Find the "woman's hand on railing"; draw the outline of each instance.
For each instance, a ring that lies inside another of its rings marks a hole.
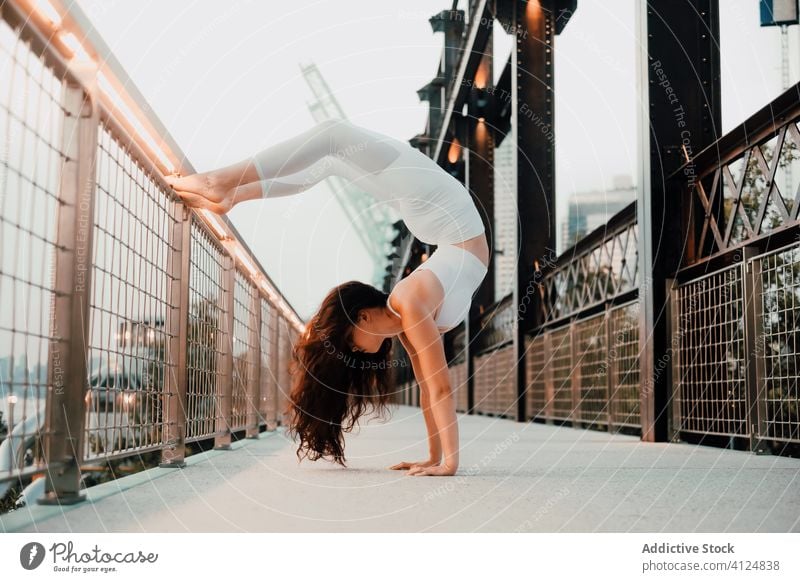
[[[425,461],[411,462],[401,462],[388,468],[394,470],[405,470],[410,469],[414,467],[420,467],[425,468],[435,466],[439,464],[441,461],[433,459],[429,459]]]

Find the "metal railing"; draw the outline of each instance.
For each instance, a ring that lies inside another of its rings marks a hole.
[[[541,320],[549,325],[613,301],[618,298],[637,291],[639,284],[637,240],[638,236],[638,225],[636,221],[636,202],[632,202],[576,244],[562,253],[552,264],[545,261],[540,280],[531,281],[531,285],[541,288]]]
[[[800,441],[800,394],[798,369],[800,328],[800,149],[800,84],[795,85],[678,169],[671,178],[685,180],[684,193],[692,208],[699,235],[689,237],[689,251],[673,280],[671,292],[672,342],[676,355],[670,368],[673,390],[670,432],[675,439],[685,436],[746,440],[751,450],[762,452]]]
[[[527,287],[527,297],[516,307],[510,295],[488,308],[474,323],[480,330],[476,341],[469,349],[474,368],[473,380],[474,412],[517,419],[519,395],[513,370],[518,364],[514,350],[514,338],[521,309],[538,309],[541,325],[525,334],[519,361],[524,361],[525,420],[569,422],[575,425],[613,430],[623,426],[640,430],[639,405],[638,289],[636,204],[632,203],[551,262],[544,261],[541,269]]]
[[[480,330],[479,341],[470,346],[470,355],[473,360],[473,411],[483,414],[516,418],[516,378],[513,372],[515,361],[513,337],[516,327],[517,313],[511,296],[507,296],[484,314],[477,323]]]
[[[799,386],[800,336],[800,241],[763,253],[748,245],[734,252],[732,264],[711,273],[682,280],[676,278],[671,295],[673,338],[676,354],[672,361],[673,389],[672,431],[673,439],[688,434],[746,438],[752,450],[763,452],[779,443],[800,443],[800,393]]]
[[[448,343],[452,353],[449,355],[448,362],[450,382],[455,395],[456,405],[457,412],[466,412],[470,409],[468,380],[469,374],[469,354],[467,338],[467,329],[465,323],[462,322],[452,333],[452,340]]]
[[[800,359],[800,210],[800,84],[791,89],[678,169],[670,179],[691,177],[685,193],[699,211],[685,216],[691,251],[670,284],[670,359],[656,362],[654,374],[670,374],[672,392],[667,395],[672,440],[682,436],[721,437],[724,445],[732,439],[747,439],[753,451],[778,450],[786,443],[800,444],[800,396],[798,366]],[[640,405],[645,388],[640,383],[641,322],[639,291],[643,284],[638,269],[636,203],[631,204],[534,275],[528,287],[539,325],[525,334],[520,357],[515,362],[513,348],[520,306],[513,305],[510,296],[489,307],[470,324],[481,330],[463,359],[449,361],[452,381],[463,385],[462,371],[472,370],[466,397],[459,395],[459,402],[471,399],[470,412],[516,418],[516,402],[525,397],[524,418],[606,430],[628,429],[641,433]],[[514,367],[524,360],[524,395],[510,381]]]
[[[195,173],[145,102],[79,8],[58,3],[18,1],[0,3],[0,228],[0,436],[0,497],[13,485],[45,479],[38,503],[71,503],[82,500],[81,464],[161,451],[161,467],[183,467],[186,443],[212,438],[217,449],[229,448],[233,434],[242,431],[251,438],[280,424],[290,380],[288,367],[292,346],[303,325],[227,219],[183,207],[162,177],[178,169],[184,174]]]
[[[717,259],[746,246],[753,247],[784,235],[792,238],[800,221],[800,191],[797,186],[800,175],[800,130],[797,125],[800,118],[800,84],[796,84],[730,132],[686,162],[670,178],[685,180],[686,199],[699,225],[697,236],[690,236],[682,265],[686,267],[712,259]]]

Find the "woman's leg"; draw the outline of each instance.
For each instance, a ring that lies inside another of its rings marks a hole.
[[[239,185],[228,190],[219,202],[215,202],[197,194],[188,191],[176,190],[186,204],[192,207],[204,208],[219,214],[227,213],[232,207],[241,202],[250,200],[288,196],[303,192],[331,175],[337,175],[347,178],[352,172],[339,160],[330,156],[325,156],[310,166],[297,173],[283,176],[279,179],[262,180]]]
[[[385,168],[400,155],[397,146],[387,142],[390,138],[355,125],[345,120],[327,120],[317,124],[308,130],[259,152],[248,159],[224,168],[180,178],[168,176],[167,180],[176,190],[198,194],[213,203],[222,203],[229,191],[242,185],[301,172],[325,156],[332,156],[362,172],[375,173]]]

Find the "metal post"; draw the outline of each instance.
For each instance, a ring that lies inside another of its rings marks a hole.
[[[287,334],[283,331],[284,319],[280,314],[277,321],[278,325],[278,335],[279,339],[278,348],[278,365],[275,373],[277,381],[277,421],[280,426],[286,426],[285,410],[287,399],[285,379],[286,371],[286,361],[285,352],[288,341]]]
[[[719,0],[691,0],[676,3],[670,0],[636,0],[637,56],[637,86],[640,102],[647,105],[639,109],[637,150],[641,152],[639,168],[637,212],[639,273],[649,282],[640,289],[640,381],[647,389],[641,392],[642,441],[665,441],[668,435],[668,396],[670,391],[665,374],[656,373],[656,363],[669,356],[669,323],[664,316],[666,307],[665,280],[677,271],[685,252],[685,241],[700,239],[692,231],[699,223],[684,216],[683,190],[692,183],[666,180],[668,176],[684,163],[687,154],[691,158],[715,141],[721,133],[719,22]]]
[[[668,369],[669,376],[667,384],[669,388],[669,412],[668,416],[669,422],[667,438],[672,442],[680,442],[682,387],[682,382],[680,352],[683,332],[681,326],[679,298],[679,291],[674,278],[667,278],[665,282],[667,290],[667,320],[671,323],[668,331],[673,349],[672,354],[671,365]]]
[[[519,310],[537,267],[555,248],[556,224],[554,212],[543,212],[542,208],[555,208],[555,148],[554,55],[556,2],[552,0],[541,0],[537,2],[508,2],[512,16],[513,30],[517,31],[514,50],[510,59],[511,121],[517,141],[515,160],[517,206],[519,217],[517,224],[517,274],[512,299],[519,312],[514,332],[514,346],[517,369],[524,368],[524,334],[537,326],[538,308]],[[525,389],[524,375],[516,371],[517,395],[524,395]],[[536,113],[536,123],[531,118],[532,112]]]
[[[260,434],[260,406],[261,400],[260,393],[261,333],[261,297],[256,288],[252,298],[251,303],[254,320],[251,332],[251,342],[252,348],[249,355],[253,364],[248,390],[250,396],[247,401],[247,418],[246,439],[258,439]]]
[[[545,419],[545,423],[549,424],[553,424],[554,408],[554,388],[552,364],[553,364],[552,341],[551,332],[544,332],[543,344],[544,354],[544,407],[543,411]]]
[[[278,313],[277,307],[270,303],[270,324],[269,328],[270,334],[269,357],[269,380],[267,390],[267,408],[268,410],[267,415],[268,429],[275,430],[278,425],[278,379],[276,375],[278,370],[279,362],[279,336]]]
[[[579,336],[576,321],[572,321],[569,325],[570,347],[571,390],[572,400],[572,408],[569,417],[573,427],[581,426],[581,420],[582,416],[581,411],[581,370],[578,362],[581,360],[579,352]]]
[[[83,501],[80,466],[84,452],[88,332],[92,276],[92,249],[95,184],[95,167],[99,110],[96,99],[96,66],[76,66],[76,73],[82,80],[81,85],[66,81],[63,89],[62,104],[65,113],[62,132],[62,150],[67,155],[61,170],[55,264],[54,299],[51,323],[53,340],[48,348],[48,397],[43,448],[46,465],[56,467],[61,462],[66,463],[54,470],[47,470],[44,495],[36,502],[45,505],[66,505]]]
[[[492,129],[493,121],[490,108],[479,108],[476,94],[477,90],[472,89],[467,120],[456,116],[456,128],[463,124],[467,138],[467,159],[465,165],[466,186],[474,198],[484,224],[488,247],[490,252],[490,259],[487,273],[475,295],[467,322],[472,319],[481,320],[481,313],[494,302],[495,261],[491,257],[495,250],[495,246],[493,234],[495,217],[494,204],[494,159],[495,143]],[[490,50],[491,44],[488,40],[480,66],[485,67],[488,79],[492,79],[492,56]],[[467,326],[467,346],[481,345],[477,336],[481,331],[481,325]],[[474,369],[470,355],[469,386],[470,393],[474,393],[474,382],[471,380]],[[474,394],[471,394],[469,411],[474,407]],[[491,410],[496,409],[488,402],[483,403]],[[496,397],[497,387],[495,383],[494,397]]]
[[[472,328],[473,318],[470,316],[465,319],[465,335],[466,341],[464,342],[466,377],[465,388],[467,391],[467,414],[474,414],[475,398],[475,384],[474,377],[475,371],[471,337],[473,332]]]
[[[617,386],[616,369],[615,359],[619,355],[609,356],[606,368],[607,382],[607,396],[606,400],[607,420],[607,428],[608,432],[614,432],[615,391]],[[607,354],[617,354],[614,350],[614,336],[615,332],[612,319],[614,316],[614,310],[607,307],[606,310],[605,325]]]
[[[759,250],[754,247],[743,247],[743,293],[745,324],[745,347],[747,420],[750,439],[749,445],[752,452],[763,454],[769,452],[769,448],[765,442],[768,438],[765,377],[766,377],[763,320],[761,260],[752,258]]]
[[[467,187],[476,202],[476,206],[484,222],[485,233],[490,253],[494,253],[495,249],[494,236],[495,211],[494,196],[494,162],[495,142],[490,119],[477,118],[477,113],[470,111],[470,117],[465,121],[468,125],[468,142]],[[480,311],[480,307],[487,308],[495,302],[495,262],[490,260],[488,271],[473,300],[477,310]]]
[[[187,368],[188,335],[189,321],[189,283],[191,264],[190,258],[192,214],[188,207],[181,204],[177,207],[180,217],[172,225],[168,270],[169,274],[169,310],[167,314],[167,328],[169,336],[169,361],[173,368],[173,381],[169,389],[165,391],[166,404],[164,408],[165,416],[164,420],[166,446],[162,449],[161,468],[180,468],[184,467],[188,379]]]
[[[223,350],[219,355],[221,359],[220,365],[222,385],[218,400],[220,407],[217,414],[217,423],[214,450],[231,450],[231,417],[233,386],[233,344],[234,322],[235,264],[232,255],[224,254],[225,269],[223,275],[223,293],[222,297],[224,316],[220,332],[224,335],[224,340],[217,344],[223,346]]]

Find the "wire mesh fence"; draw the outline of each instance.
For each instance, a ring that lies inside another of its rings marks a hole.
[[[674,405],[678,414],[679,423],[675,430],[707,434],[744,436],[750,433],[747,425],[746,360],[742,265],[736,264],[728,268],[680,285],[677,290],[679,321],[678,381],[675,387]]]
[[[187,382],[186,441],[214,436],[220,420],[221,408],[220,401],[224,379],[221,365],[227,338],[223,324],[227,314],[222,298],[223,292],[222,282],[225,270],[223,251],[221,246],[206,229],[193,218],[191,230],[187,366],[188,373]]]
[[[754,346],[754,352],[761,364],[757,369],[757,380],[762,387],[763,404],[757,408],[761,416],[757,424],[760,437],[783,441],[800,442],[800,245],[794,245],[783,250],[766,255],[753,261],[752,273],[754,277],[760,277],[757,287],[756,306],[757,324],[754,328],[761,334]]]
[[[181,466],[186,443],[213,438],[219,446],[235,432],[246,429],[248,436],[278,426],[278,393],[288,394],[290,351],[301,323],[229,223],[186,209],[163,180],[172,160],[183,158],[179,151],[163,152],[165,142],[155,143],[146,129],[161,126],[150,111],[142,112],[121,82],[107,90],[110,80],[127,78],[117,64],[68,61],[61,44],[47,42],[40,20],[28,16],[19,2],[5,2],[0,19],[0,300],[4,307],[0,311],[0,499],[12,487],[23,487],[42,477],[47,482],[38,503],[71,503],[83,499],[81,466],[160,450],[163,466]],[[117,107],[113,99],[123,99],[128,108]],[[91,43],[91,35],[80,34],[81,42]]]
[[[169,278],[167,263],[170,250],[170,234],[176,221],[177,205],[149,174],[105,127],[100,127],[96,157],[96,182],[92,241],[93,251],[88,345],[89,386],[86,396],[85,445],[84,460],[119,452],[150,449],[163,446],[162,394],[176,388],[165,385],[175,376],[167,357],[170,338],[166,327]]]
[[[48,368],[48,352],[57,332],[51,324],[55,250],[57,243],[57,215],[59,207],[60,166],[67,153],[62,149],[61,126],[65,112],[62,106],[62,82],[52,70],[44,65],[29,43],[20,37],[5,20],[0,20],[0,167],[0,300],[3,306],[0,310],[0,442],[0,480],[44,468],[41,436],[49,385],[58,381],[66,363],[57,359]]]
[[[678,354],[675,366],[674,399],[675,403],[674,431],[731,437],[750,437],[753,448],[762,450],[762,441],[800,442],[800,390],[798,386],[798,339],[800,335],[800,244],[795,243],[757,256],[745,255],[723,270],[677,285],[675,304],[677,313],[676,339]]]

